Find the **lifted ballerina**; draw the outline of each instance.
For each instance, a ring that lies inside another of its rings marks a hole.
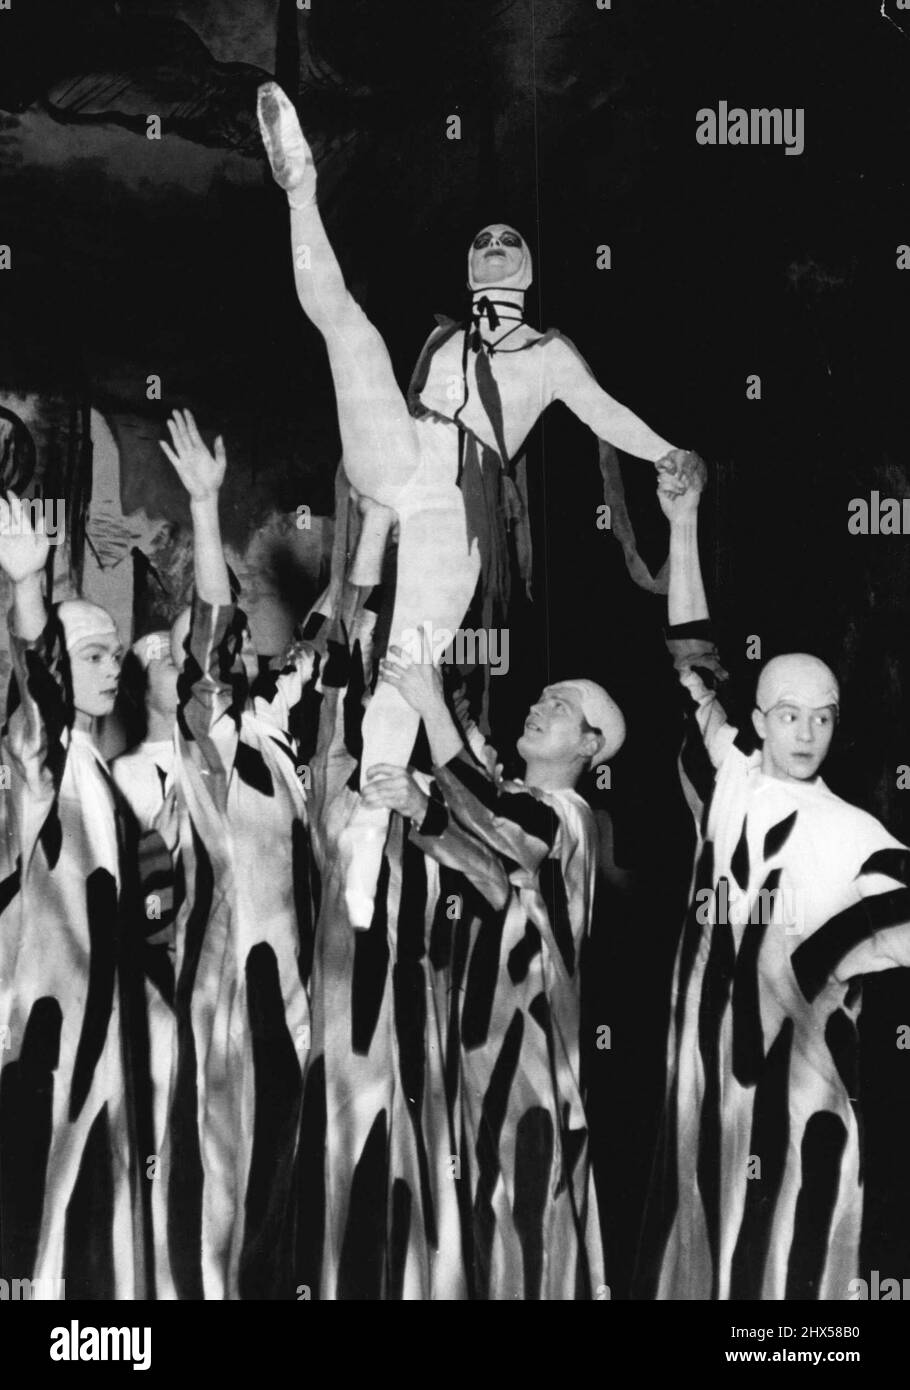
[[[345,470],[354,489],[377,506],[367,508],[362,559],[351,579],[357,584],[377,584],[388,530],[397,515],[399,530],[397,586],[389,641],[401,647],[403,633],[424,628],[458,630],[483,572],[487,623],[508,562],[499,518],[500,472],[516,457],[540,414],[554,400],[562,400],[597,436],[635,456],[655,463],[674,453],[673,447],[603,390],[571,343],[555,331],[542,334],[524,322],[524,296],[533,276],[530,249],[516,230],[498,223],[481,230],[468,252],[468,281],[474,296],[471,329],[453,323],[436,329],[424,347],[407,398],[398,386],[384,340],[348,291],[316,205],[316,167],[291,102],[274,82],[259,88],[258,117],[274,177],[288,195],[297,292],[305,312],[324,336],[334,381]],[[349,914],[354,927],[368,928],[388,821],[387,812],[360,804],[340,841]],[[373,764],[407,764],[420,721],[391,684],[379,683],[364,719],[361,787]],[[684,456],[675,455],[676,467],[685,469]]]

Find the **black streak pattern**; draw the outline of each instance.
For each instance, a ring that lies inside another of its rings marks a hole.
[[[368,930],[355,932],[351,1009],[352,1050],[359,1055],[368,1055],[379,1016],[385,991],[389,951],[387,929],[389,870],[388,859],[384,854],[377,886],[373,919]]]
[[[721,1135],[721,1095],[719,1041],[723,1018],[727,1008],[734,966],[734,952],[730,925],[716,923],[712,931],[711,944],[703,982],[698,1021],[699,1046],[705,1079],[698,1143],[697,1180],[702,1199],[713,1265],[711,1298],[717,1298],[720,1213]]]
[[[392,1211],[389,1261],[389,1284],[387,1298],[391,1301],[400,1301],[403,1296],[404,1278],[411,1217],[412,1201],[410,1188],[402,1178],[396,1178],[393,1183],[391,1205]]]
[[[758,971],[759,955],[768,923],[760,920],[768,911],[769,900],[772,919],[776,906],[776,895],[779,884],[780,870],[776,869],[770,873],[753,905],[749,918],[755,918],[757,906],[759,921],[751,920],[745,928],[736,961],[733,989],[733,1050],[732,1063],[734,1076],[744,1086],[755,1085],[764,1059],[764,1049]],[[770,899],[761,894],[771,894]]]
[[[325,1177],[325,1157],[327,1126],[325,1059],[320,1056],[312,1061],[307,1072],[299,1135],[296,1211],[296,1285],[303,1282],[311,1292],[311,1299],[316,1299],[320,1288],[326,1204]]]
[[[386,1112],[384,1108],[377,1114],[353,1174],[347,1218],[339,1263],[337,1294],[339,1300],[380,1300],[383,1295],[383,1277],[386,1255],[386,1215],[388,1168]]]
[[[541,940],[539,931],[529,919],[525,925],[524,937],[513,947],[508,956],[507,967],[510,979],[515,984],[523,982],[527,976],[531,961],[541,950]]]
[[[463,1046],[468,1049],[483,1045],[487,1040],[499,968],[500,949],[503,930],[505,909],[497,911],[484,902],[477,901],[478,928],[469,963],[462,1016],[461,1038]]]
[[[500,1051],[493,1068],[489,1085],[483,1100],[476,1151],[478,1173],[475,1194],[473,1229],[474,1233],[476,1296],[484,1300],[489,1296],[490,1267],[495,1221],[492,1198],[500,1172],[499,1145],[510,1092],[519,1060],[524,1026],[521,1012],[516,1010],[506,1031]]]
[[[110,1301],[116,1297],[114,1270],[113,1234],[114,1197],[113,1192],[113,1168],[110,1129],[107,1107],[103,1106],[94,1120],[82,1153],[78,1176],[67,1208],[62,1275],[68,1299]]]
[[[287,1024],[277,960],[272,946],[260,942],[249,951],[246,963],[247,1000],[253,1059],[255,1104],[252,1149],[245,1205],[244,1236],[239,1269],[240,1298],[274,1299],[290,1295],[291,1227],[286,1218],[293,1188],[294,1161],[301,1095],[301,1067]]]
[[[747,832],[747,817],[745,817],[743,823],[739,840],[730,861],[732,873],[740,889],[744,892],[748,889],[750,866]]]
[[[116,883],[112,875],[104,868],[97,868],[88,877],[85,888],[88,930],[90,943],[89,979],[84,1016],[74,1064],[68,1116],[72,1122],[80,1114],[92,1084],[95,1068],[104,1048],[113,1004],[118,907]]]
[[[414,1133],[418,1164],[425,1229],[428,1243],[434,1250],[437,1244],[436,1222],[429,1173],[429,1166],[422,1126],[422,1111],[425,1080],[425,1056],[427,1007],[426,1002],[427,984],[423,966],[418,960],[398,960],[393,968],[393,997],[395,1026],[401,1081]]]
[[[49,871],[56,868],[62,848],[62,827],[59,815],[58,803],[56,795],[39,833],[39,842],[42,846]]]
[[[567,893],[561,866],[557,860],[548,859],[540,866],[539,877],[540,890],[545,902],[555,939],[569,975],[574,974],[575,964],[575,956]]]
[[[730,1299],[735,1300],[760,1300],[774,1216],[784,1174],[789,1141],[789,1081],[793,1031],[793,1019],[786,1019],[769,1051],[755,1092],[749,1153],[761,1160],[761,1176],[747,1181],[745,1206],[731,1265]]]
[[[242,781],[265,797],[274,797],[274,785],[272,776],[259,750],[240,740],[237,744],[234,764],[237,775]]]
[[[193,905],[185,929],[184,958],[176,990],[177,1070],[174,1096],[170,1114],[172,1155],[168,1197],[168,1236],[172,1270],[180,1299],[203,1299],[201,1263],[203,1173],[199,1143],[196,1045],[192,1028],[191,1005],[197,971],[212,903],[214,878],[211,861],[194,826],[195,888]]]
[[[789,838],[797,819],[798,813],[795,809],[792,813],[767,831],[764,841],[763,856],[766,860],[779,853]]]
[[[21,856],[17,856],[16,865],[14,872],[0,883],[0,917],[21,888]]]
[[[822,1111],[812,1115],[805,1128],[801,1145],[802,1181],[796,1205],[785,1296],[787,1300],[818,1300],[819,1285],[828,1245],[831,1222],[836,1202],[843,1154],[847,1140],[847,1131],[841,1119],[833,1113]]]
[[[524,1275],[524,1300],[539,1300],[541,1296],[544,1241],[543,1220],[554,1149],[553,1123],[548,1113],[543,1107],[532,1107],[521,1116],[516,1127],[515,1154],[515,1187],[513,1211],[515,1227],[521,1243]]]
[[[680,1036],[684,1019],[689,980],[703,926],[698,917],[699,912],[704,913],[703,905],[705,892],[712,889],[714,866],[713,843],[707,839],[703,844],[696,869],[692,901],[688,908],[680,947],[675,1015],[675,1027],[678,1038]]]
[[[856,946],[877,932],[910,920],[910,891],[902,888],[864,899],[832,917],[796,948],[791,957],[791,964],[798,983],[806,999],[811,1002],[831,977],[840,961]]]
[[[19,1058],[7,1064],[0,1074],[0,1277],[32,1277],[44,1200],[46,1169],[52,1133],[54,1074],[59,1062],[62,1015],[57,998],[45,997],[33,1003],[25,1029]]]
[[[310,880],[311,852],[307,828],[300,819],[295,819],[292,826],[292,880],[298,939],[298,972],[301,982],[307,987],[311,973],[315,942],[315,928],[313,904],[313,893]]]

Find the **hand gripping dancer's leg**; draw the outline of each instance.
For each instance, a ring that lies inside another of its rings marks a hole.
[[[263,138],[276,181],[288,193],[295,281],[300,303],[325,340],[335,389],[345,471],[354,490],[381,507],[368,508],[358,562],[367,554],[367,566],[351,576],[353,583],[377,582],[389,525],[397,513],[400,528],[397,585],[390,641],[401,646],[405,635],[429,622],[434,629],[457,630],[468,607],[479,572],[479,558],[469,551],[462,496],[457,486],[457,439],[451,425],[415,421],[396,381],[386,344],[348,290],[316,205],[316,168],[292,104],[277,85],[269,82],[259,89],[258,115]],[[339,844],[349,913],[354,927],[369,927],[389,813],[358,806]],[[408,764],[419,721],[395,690],[381,682],[371,700],[363,722],[362,777],[375,763]],[[376,569],[370,575],[370,553]]]

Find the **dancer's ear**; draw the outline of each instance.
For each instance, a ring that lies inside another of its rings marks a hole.
[[[752,710],[752,720],[753,726],[760,740],[764,741],[767,734],[767,723],[765,714],[757,707]]]

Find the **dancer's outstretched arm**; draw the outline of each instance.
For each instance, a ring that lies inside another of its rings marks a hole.
[[[227,567],[223,552],[218,511],[219,492],[227,463],[222,439],[216,440],[214,455],[208,451],[189,412],[176,412],[168,423],[173,445],[160,444],[189,493],[194,530],[194,562],[195,590],[186,661],[178,683],[179,703],[178,722],[189,757],[204,764],[215,803],[223,808],[235,756],[241,709],[230,673],[240,644]]]
[[[13,606],[11,616],[16,634],[26,643],[39,638],[48,619],[42,589],[42,571],[47,559],[49,544],[46,535],[32,531],[28,510],[15,495],[8,493],[8,500],[0,497],[0,566],[13,584]]]
[[[668,602],[668,620],[671,627],[709,619],[709,615],[701,569],[698,545],[698,510],[702,486],[696,479],[680,493],[672,476],[660,474],[658,484],[658,498],[662,509],[670,524],[670,560]]]
[[[440,671],[433,665],[424,641],[423,662],[415,662],[394,647],[380,666],[382,677],[392,683],[424,722],[433,760],[435,781],[451,814],[484,845],[532,871],[553,847],[558,833],[558,819],[549,805],[531,792],[501,789],[488,770],[471,755],[445,704]],[[370,785],[368,781],[363,793],[366,799]]]
[[[670,565],[668,599],[668,641],[680,680],[695,704],[695,718],[706,750],[713,764],[718,767],[728,751],[735,733],[718,698],[718,687],[725,677],[709,627],[709,614],[702,576],[698,546],[698,507],[704,484],[704,466],[689,471],[683,479],[666,472],[659,472],[658,496],[661,507],[670,524]]]
[[[222,437],[217,437],[212,455],[202,440],[191,412],[175,410],[168,424],[173,446],[160,440],[160,446],[174,467],[189,496],[194,533],[194,571],[196,592],[204,602],[214,605],[231,605],[229,576],[222,545],[218,508],[219,493],[226,469],[226,456]]]
[[[55,799],[65,763],[65,730],[73,724],[74,713],[63,672],[65,660],[63,630],[57,617],[48,614],[42,587],[42,573],[48,554],[48,537],[32,530],[27,512],[10,493],[8,501],[0,498],[0,566],[13,584],[13,603],[9,616],[11,653],[20,699],[3,735],[0,760],[12,765],[11,796],[13,810],[0,855],[5,866],[7,857],[20,856],[23,873],[28,868],[38,837]]]
[[[600,438],[629,454],[656,463],[676,447],[661,437],[628,408],[612,397],[600,386],[589,366],[568,339],[560,336],[547,345],[547,367],[552,399],[560,400]]]

